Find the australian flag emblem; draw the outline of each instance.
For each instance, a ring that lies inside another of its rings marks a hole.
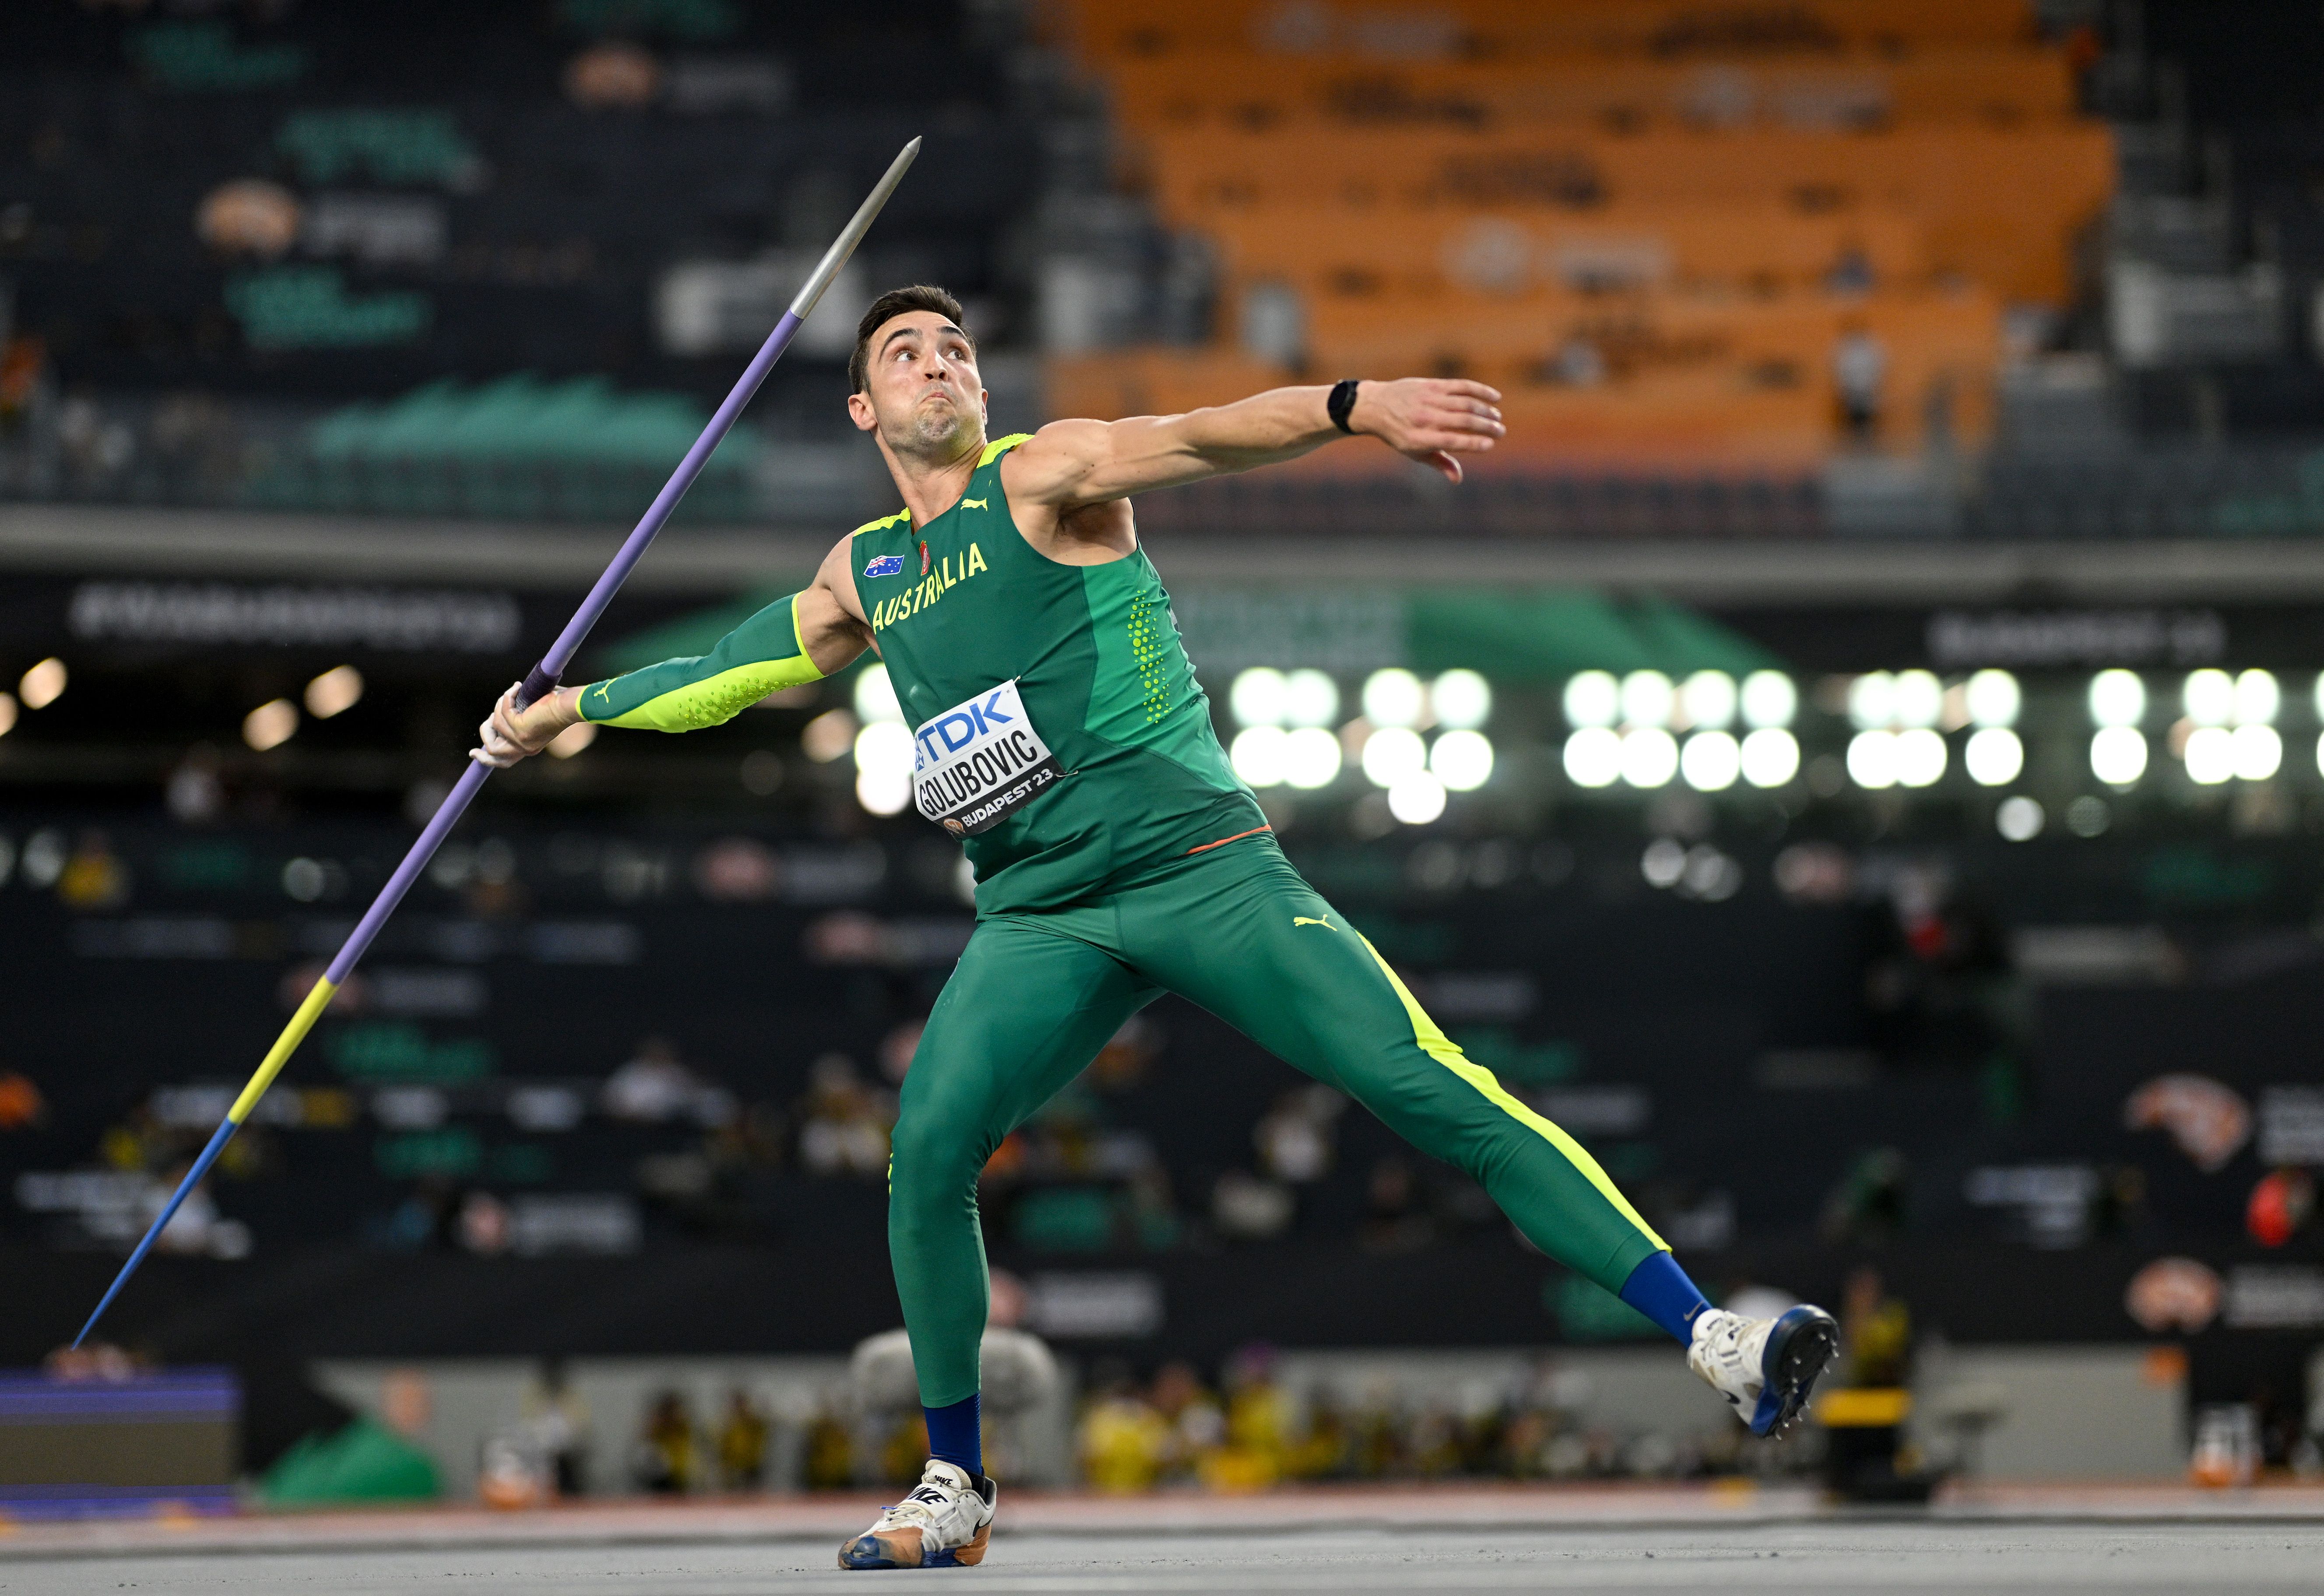
[[[901,555],[890,554],[875,557],[867,564],[863,570],[863,574],[867,579],[890,576],[901,573],[904,564]]]

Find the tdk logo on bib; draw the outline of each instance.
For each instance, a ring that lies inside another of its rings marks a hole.
[[[890,554],[878,556],[871,560],[864,568],[863,574],[867,579],[891,576],[901,573],[904,563],[901,555]]]
[[[914,791],[918,812],[958,838],[990,829],[1061,777],[1056,762],[1028,717],[1014,679],[952,708],[919,726],[916,734]]]

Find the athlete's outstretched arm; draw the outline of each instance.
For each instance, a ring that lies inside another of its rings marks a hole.
[[[503,768],[540,752],[564,729],[584,720],[616,727],[684,732],[722,723],[772,692],[821,679],[846,666],[863,651],[866,634],[827,582],[834,565],[828,560],[815,583],[758,611],[729,633],[704,656],[675,658],[599,683],[558,689],[521,711],[515,708],[512,685],[479,730],[483,745],[474,756]]]
[[[1168,417],[1135,417],[1111,422],[1065,420],[1050,424],[1004,458],[1004,482],[1012,503],[1039,502],[1067,509],[1296,458],[1345,436],[1327,413],[1328,385],[1275,389],[1237,402]],[[1497,390],[1467,380],[1406,379],[1360,382],[1348,422],[1354,434],[1372,436],[1458,482],[1462,475],[1460,455],[1489,451],[1504,432]]]

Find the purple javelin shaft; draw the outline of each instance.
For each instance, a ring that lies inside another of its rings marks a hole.
[[[558,687],[562,673],[796,334],[802,318],[788,310],[552,647],[519,685],[519,704],[528,706]],[[471,761],[330,964],[326,977],[336,985],[345,981],[492,773],[489,766]]]
[[[855,249],[917,156],[922,141],[916,137],[905,146],[795,297],[793,302],[555,643],[518,687],[518,704],[527,707],[558,687],[562,673],[819,299]],[[344,983],[492,773],[490,766],[471,761],[327,968],[326,979],[335,987]],[[240,1126],[230,1112],[130,1256],[73,1344],[78,1346],[144,1259],[160,1234]],[[289,1054],[264,1066],[244,1094],[262,1091]],[[304,1032],[301,1024],[277,1045],[294,1049]]]

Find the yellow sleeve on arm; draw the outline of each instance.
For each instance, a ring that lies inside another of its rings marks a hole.
[[[797,593],[767,606],[729,633],[706,655],[669,660],[586,686],[579,695],[582,715],[592,722],[620,728],[680,732],[722,724],[775,691],[823,679],[805,648],[797,614]]]

